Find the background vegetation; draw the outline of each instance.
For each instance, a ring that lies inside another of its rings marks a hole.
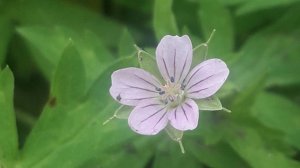
[[[178,167],[199,168],[300,168],[300,161],[300,36],[300,1],[296,0],[173,0],[155,0],[151,1],[119,0],[0,0],[0,62],[1,66],[0,77],[0,168],[74,168],[78,167],[89,168],[117,168],[122,167],[139,168],[143,167],[152,168]],[[111,73],[116,69],[129,66],[138,66],[133,43],[152,53],[160,38],[167,34],[188,34],[192,39],[194,46],[206,40],[214,28],[217,30],[209,46],[208,58],[217,57],[228,63],[231,73],[225,85],[218,94],[224,106],[233,112],[229,114],[221,111],[210,112],[202,111],[199,126],[196,130],[185,133],[183,141],[187,154],[181,154],[177,143],[173,141],[163,132],[156,136],[140,136],[130,130],[125,120],[114,120],[102,127],[102,122],[111,116],[118,105],[113,101],[108,92]]]

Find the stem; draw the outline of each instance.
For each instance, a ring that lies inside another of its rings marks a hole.
[[[102,125],[106,125],[108,123],[117,116],[114,114],[114,115],[102,123]]]
[[[185,152],[185,150],[181,140],[178,140],[179,145],[182,153],[183,155]]]
[[[223,107],[222,110],[226,112],[231,113],[232,111]]]
[[[217,29],[213,29],[213,30],[208,39],[206,42],[207,46],[208,44],[212,38],[216,30]]]

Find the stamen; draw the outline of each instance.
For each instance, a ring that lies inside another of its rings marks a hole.
[[[165,91],[160,91],[159,94],[161,95],[165,94]]]
[[[181,88],[180,86],[181,90],[184,90],[186,86],[185,84],[181,84]]]
[[[155,90],[157,91],[161,91],[161,88],[156,87]]]
[[[168,100],[166,98],[164,101],[165,106],[167,103],[168,105]]]

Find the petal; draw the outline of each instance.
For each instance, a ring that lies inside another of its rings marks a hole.
[[[161,85],[156,78],[149,73],[141,69],[130,67],[132,68],[127,68],[118,70],[113,73],[111,77],[112,79],[112,85],[110,89],[110,93],[113,98],[121,103],[126,105],[135,106],[142,100],[150,99],[155,98],[159,95],[157,90]]]
[[[161,130],[165,128],[168,122],[167,113],[167,108],[163,105],[157,101],[151,100],[144,100],[146,101],[142,101],[139,105],[134,108],[130,115],[128,119],[129,126],[130,126],[132,130],[140,134],[147,135],[154,135],[161,131]]]
[[[192,45],[191,41],[187,35],[185,35],[181,37],[177,36],[172,36],[168,35],[163,37],[157,47],[156,52],[156,58],[158,66],[159,69],[163,77],[166,81],[172,81],[180,83],[186,76],[189,72],[192,61],[192,54],[193,52]]]
[[[194,68],[193,69],[189,74],[185,80],[184,82],[185,88],[187,92],[187,97],[198,99],[208,97],[216,93],[223,84],[228,76],[229,72],[229,70],[226,65],[222,60],[218,59],[211,59],[201,63]]]
[[[176,108],[169,112],[168,117],[172,126],[177,129],[180,130],[184,131],[187,130],[192,130],[196,128],[198,124],[199,114],[198,107],[196,103],[191,99],[186,99],[186,101],[184,103],[180,105]]]

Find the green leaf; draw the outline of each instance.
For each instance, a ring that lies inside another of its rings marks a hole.
[[[216,96],[211,96],[211,97],[203,99],[199,99],[195,101],[197,103],[199,110],[205,110],[209,111],[222,110],[223,108],[221,103],[218,97]]]
[[[76,102],[81,98],[84,96],[86,83],[85,71],[84,67],[82,63],[82,60],[77,50],[74,46],[72,41],[70,41],[70,43],[65,49],[58,64],[54,77],[53,81],[51,94],[52,98],[52,99],[56,99],[55,101],[62,104],[67,104]]]
[[[118,43],[117,43],[124,27],[111,19],[108,19],[99,14],[99,12],[94,12],[82,6],[62,1],[49,1],[31,0],[27,0],[25,3],[21,1],[15,1],[11,3],[7,8],[9,13],[16,21],[22,25],[36,25],[49,27],[49,25],[59,25],[71,29],[76,32],[89,31],[94,32],[96,36],[100,37],[105,47],[117,47]]]
[[[265,1],[257,0],[254,0],[250,1],[245,1],[245,3],[242,3],[244,4],[240,6],[236,12],[239,15],[244,15],[253,12],[261,10],[265,10],[270,8],[281,7],[291,5],[294,3],[296,3],[300,1],[298,0],[263,0]]]
[[[205,43],[201,43],[203,44],[198,45],[194,48],[193,49],[193,56],[192,67],[194,67],[207,59],[208,49],[208,45]]]
[[[252,109],[251,110],[251,114],[255,117],[262,123],[268,127],[284,132],[286,134],[285,139],[291,144],[300,149],[300,143],[299,145],[300,137],[300,117],[299,110],[300,112],[300,107],[287,99],[277,95],[269,93],[264,92],[259,94]]]
[[[180,153],[172,143],[169,143],[165,145],[168,147],[170,147],[163,150],[158,150],[156,153],[153,165],[153,168],[166,168],[164,167],[179,168],[185,167],[192,168],[202,168],[202,164],[199,163],[191,154],[191,152],[188,152],[185,154]]]
[[[118,48],[118,53],[119,57],[123,57],[132,55],[135,51],[134,46],[135,43],[134,40],[131,35],[127,29],[124,29],[123,32],[122,36],[121,36]]]
[[[11,71],[7,66],[4,70],[0,71],[0,126],[0,167],[5,166],[1,164],[5,164],[7,166],[9,166],[17,156],[18,152],[18,140],[15,115],[13,101],[14,80],[13,75]]]
[[[228,123],[227,119],[229,114],[227,113],[214,112],[206,111],[201,111],[200,109],[199,123],[198,130],[194,131],[193,134],[202,137],[204,145],[205,144],[210,145],[215,144],[221,141],[224,136],[224,135],[226,132],[227,125]]]
[[[244,159],[254,168],[281,168],[285,167],[292,168],[298,168],[300,165],[300,163],[288,158],[288,157],[281,153],[276,150],[267,144],[255,130],[250,128],[244,127],[240,125],[235,125],[231,130],[227,137],[227,141],[238,154]]]
[[[190,143],[187,143],[187,150],[191,152],[197,159],[206,165],[210,167],[219,168],[230,168],[237,167],[235,168],[241,167],[246,168],[250,168],[250,166],[242,160],[242,158],[237,155],[230,146],[224,143],[222,143],[214,145],[206,145],[201,143],[201,141],[189,140]]]
[[[2,67],[6,56],[8,45],[10,41],[10,39],[12,35],[12,26],[10,22],[6,17],[2,16],[0,16],[0,48],[0,68]]]
[[[133,107],[131,106],[121,105],[120,108],[117,109],[115,113],[115,117],[119,119],[128,119],[129,115],[133,109]]]
[[[229,59],[224,57],[225,55],[223,54],[229,53],[233,51],[234,43],[234,32],[231,15],[230,16],[229,10],[222,5],[218,0],[213,0],[213,2],[209,0],[203,0],[199,1],[200,6],[199,15],[199,19],[204,35],[205,38],[208,39],[214,29],[216,29],[216,31],[215,35],[211,41],[209,47],[209,55],[217,56],[218,57],[227,59]]]
[[[173,1],[171,0],[155,0],[154,5],[154,9],[153,24],[156,37],[157,40],[159,40],[164,36],[169,34],[172,35],[178,35],[178,30],[175,18],[172,11],[172,5]]]
[[[118,108],[117,108],[112,117],[108,118],[107,120],[103,122],[103,126],[104,125],[108,124],[111,120],[116,118],[119,119],[128,119],[128,118],[134,107],[130,106],[122,105]]]
[[[47,79],[51,79],[62,54],[65,48],[68,44],[70,39],[72,39],[80,55],[84,56],[82,60],[86,70],[87,80],[87,86],[90,86],[91,84],[97,77],[113,60],[111,53],[104,47],[102,42],[93,32],[89,31],[79,32],[79,33],[65,27],[58,27],[32,26],[27,27],[21,27],[17,29],[19,33],[28,43],[33,55],[35,60]]]
[[[117,147],[127,141],[133,136],[133,135],[126,122],[113,122],[104,126],[102,125],[103,121],[117,109],[117,105],[113,99],[109,99],[109,95],[108,91],[110,86],[110,80],[108,80],[113,71],[123,66],[134,65],[134,57],[130,57],[126,58],[123,58],[112,64],[103,72],[99,76],[90,89],[86,98],[76,104],[65,105],[49,101],[42,113],[35,126],[27,139],[22,152],[19,164],[20,167],[28,167],[33,168],[42,167],[46,168],[57,167],[80,167],[97,156],[101,157],[101,154],[105,154],[105,151],[113,147]],[[75,84],[80,85],[79,82],[85,82],[80,80]],[[77,75],[74,73],[69,74],[72,76]]]
[[[88,97],[95,100],[97,102],[101,103],[105,103],[114,99],[110,99],[107,97],[111,97],[108,91],[111,85],[111,81],[107,79],[109,79],[111,78],[111,74],[115,71],[122,68],[129,67],[137,67],[138,65],[138,59],[135,57],[137,56],[132,56],[128,57],[124,57],[119,59],[112,64],[104,70],[102,74],[98,76],[97,80],[95,81],[94,82],[91,87],[88,91]],[[104,90],[104,88],[107,88],[107,90]]]
[[[146,139],[148,138],[139,138],[135,139],[132,139],[131,142],[128,142],[121,146],[124,148],[121,151],[120,148],[115,148],[109,151],[101,157],[101,160],[100,165],[104,167],[115,168],[119,168],[122,163],[122,167],[139,168],[145,167],[151,158],[153,153],[150,149],[151,149],[152,144],[150,147],[149,144],[149,140]],[[98,164],[94,166],[98,166],[99,164]]]
[[[135,46],[137,50],[137,55],[139,63],[140,68],[141,68],[149,72],[153,75],[158,79],[161,81],[163,81],[162,77],[160,73],[156,62],[155,57],[143,50],[136,46]]]

